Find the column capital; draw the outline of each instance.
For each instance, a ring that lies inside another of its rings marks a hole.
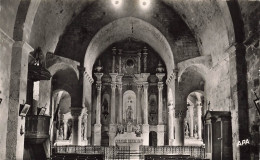
[[[145,55],[149,54],[146,52],[148,51],[147,47],[144,47],[143,50],[143,54]]]
[[[122,91],[123,84],[121,83],[117,83],[117,87],[119,91],[120,89]]]
[[[148,89],[149,85],[149,83],[147,82],[143,82],[143,87],[144,89]]]
[[[101,77],[102,79],[103,73],[94,73],[94,74],[97,78],[97,82],[99,82],[100,81],[101,83]]]
[[[116,89],[117,84],[115,83],[111,83],[111,87],[112,89]]]
[[[141,77],[143,81],[147,81],[149,76],[150,76],[150,73],[141,73]]]
[[[158,89],[159,91],[163,90],[164,85],[163,82],[158,82]]]
[[[112,82],[116,82],[116,79],[118,75],[118,73],[109,73],[110,77],[111,75],[112,81]]]
[[[157,78],[158,76],[159,82],[162,82],[162,80],[165,75],[165,73],[156,73]]]
[[[116,76],[118,77],[116,77],[118,82],[122,82],[122,79],[124,75],[123,73],[120,73]]]
[[[122,55],[122,53],[123,49],[118,49],[118,55]]]
[[[181,110],[175,109],[175,118],[184,119],[185,117],[186,110]]]
[[[112,50],[113,55],[116,55],[116,49],[117,51],[116,47],[113,47]]]
[[[96,83],[96,87],[98,91],[101,91],[102,85],[101,83]]]
[[[137,54],[140,59],[141,56],[142,55],[141,50],[140,51],[139,49]]]
[[[71,107],[71,113],[72,117],[80,117],[82,114],[82,109],[84,108],[81,108]]]
[[[141,90],[143,85],[141,84],[143,83],[137,83],[136,85],[139,92]]]

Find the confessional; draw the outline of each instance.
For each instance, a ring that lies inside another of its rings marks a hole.
[[[204,137],[206,152],[206,157],[213,160],[232,160],[232,140],[231,119],[231,113],[226,111],[207,111],[204,118]]]

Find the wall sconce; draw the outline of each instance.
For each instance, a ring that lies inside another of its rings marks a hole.
[[[254,94],[256,96],[256,100],[255,98],[254,103],[258,112],[259,116],[260,114],[260,100],[255,91],[251,90]]]
[[[24,130],[22,124],[20,130],[20,135],[22,136],[24,134]]]
[[[29,110],[30,106],[29,104],[21,104],[20,107],[19,116],[23,117],[22,118],[26,116]]]
[[[257,109],[259,116],[260,114],[260,99],[255,99],[257,100],[254,100],[255,105]]]
[[[44,115],[46,111],[47,108],[45,107],[41,107],[43,108],[38,108],[38,115]]]
[[[2,101],[2,98],[0,98],[0,105]]]

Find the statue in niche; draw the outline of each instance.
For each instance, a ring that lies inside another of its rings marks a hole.
[[[186,119],[185,121],[185,137],[189,137],[189,125]]]
[[[68,127],[67,131],[67,135],[66,140],[70,139],[68,140],[70,140],[72,136],[72,121],[73,120],[69,119],[67,125],[67,129]]]
[[[137,124],[135,128],[135,131],[136,137],[141,137],[141,133],[142,133],[139,125]]]
[[[119,124],[118,127],[118,129],[117,133],[122,134],[124,133],[124,126],[121,124]]]
[[[132,106],[133,102],[130,96],[129,95],[127,103],[126,118],[127,122],[132,122],[133,120],[133,111]]]
[[[82,140],[84,140],[85,132],[84,133],[85,130],[85,126],[83,122],[81,125],[81,134]]]
[[[127,131],[128,133],[132,132],[132,123],[129,121],[128,120],[127,127]]]
[[[194,126],[194,137],[197,138],[198,136],[198,127],[196,123]]]
[[[63,127],[61,125],[59,129],[59,134],[58,138],[59,140],[63,140]]]
[[[126,112],[127,112],[127,120],[130,121],[132,120],[132,115],[133,111],[131,106],[128,106],[128,108]]]

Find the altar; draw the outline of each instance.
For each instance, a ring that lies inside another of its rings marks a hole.
[[[143,145],[143,139],[142,135],[139,137],[137,137],[135,132],[126,132],[122,134],[118,134],[115,138],[115,142],[116,146],[130,146],[130,150],[132,157],[131,155],[131,159],[139,159],[139,146],[142,145]]]

